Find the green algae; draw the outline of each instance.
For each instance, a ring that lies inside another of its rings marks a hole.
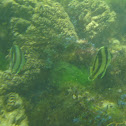
[[[9,49],[11,45],[16,44],[20,45],[27,57],[27,63],[24,72],[19,76],[14,76],[3,73],[0,73],[1,80],[0,85],[1,86],[0,91],[3,91],[7,93],[12,90],[21,94],[26,94],[30,95],[26,103],[26,111],[31,111],[27,113],[29,120],[30,126],[39,126],[43,125],[52,126],[60,126],[69,125],[76,126],[87,125],[85,126],[107,125],[111,124],[116,125],[116,120],[124,122],[125,120],[125,111],[122,113],[125,108],[122,104],[120,108],[116,102],[118,102],[119,95],[125,93],[125,77],[126,73],[123,68],[126,68],[125,61],[125,56],[118,55],[112,64],[113,68],[108,71],[106,77],[101,80],[97,80],[91,84],[88,80],[88,74],[89,64],[86,68],[83,64],[88,64],[90,60],[89,56],[91,52],[91,48],[87,50],[87,48],[81,49],[77,45],[75,49],[71,44],[76,43],[81,37],[85,41],[84,37],[89,43],[90,39],[92,43],[98,43],[99,47],[102,44],[110,44],[112,35],[121,38],[119,30],[115,30],[113,26],[115,22],[120,26],[120,21],[123,19],[124,13],[119,16],[118,11],[117,0],[111,9],[109,6],[102,1],[87,0],[80,0],[76,1],[68,0],[57,0],[57,2],[49,0],[45,0],[38,2],[34,0],[6,0],[5,3],[1,1],[0,10],[1,17],[0,22],[5,23],[5,27],[2,27],[2,32],[0,32],[1,42],[6,42],[6,48],[2,49],[0,56],[0,69],[5,71],[5,54],[3,54],[3,50]],[[105,112],[109,102],[105,102],[110,99],[110,103],[114,102],[114,109],[109,109]],[[41,87],[41,92],[45,92],[47,93],[37,94],[38,90],[34,90],[36,86]],[[115,48],[115,52],[119,52],[124,55],[126,55],[123,51],[126,48],[121,48],[119,51]],[[36,103],[32,98],[32,94],[40,98]],[[108,117],[106,115],[107,112],[112,116],[112,120],[106,121]],[[124,36],[125,30],[123,27],[125,21],[124,19],[121,28]],[[116,14],[120,20],[116,22]],[[97,110],[101,110],[101,115],[97,113]],[[81,122],[73,122],[77,118]],[[125,6],[121,8],[125,13]],[[90,85],[90,89],[86,90],[88,85]],[[29,110],[28,106],[31,106],[32,110]],[[101,118],[95,119],[96,115]],[[92,92],[94,84],[96,86]],[[84,55],[86,51],[88,55]],[[24,95],[25,99],[28,95]],[[7,27],[7,30],[3,29]],[[123,45],[119,45],[120,48]],[[81,60],[78,60],[79,56]],[[114,101],[113,98],[117,98]],[[103,123],[99,121],[103,120]],[[125,42],[125,38],[123,37]]]
[[[62,126],[66,125],[67,126],[71,125],[74,126],[83,125],[85,118],[88,118],[88,119],[89,121],[91,117],[93,118],[94,114],[91,112],[94,110],[90,110],[90,105],[91,107],[92,102],[87,102],[87,94],[85,90],[85,89],[80,86],[79,85],[80,89],[84,95],[84,96],[79,95],[80,91],[77,89],[79,88],[74,85],[71,88],[63,87],[58,88],[54,87],[50,87],[50,92],[49,92],[45,90],[42,94],[41,96],[42,98],[32,109],[32,111],[27,112],[28,117],[30,122],[29,121],[30,126],[33,126],[37,124],[39,126],[44,125],[53,126],[51,125],[60,126],[58,125]],[[75,123],[73,120],[76,118],[80,119],[78,123]],[[76,97],[78,98],[74,98],[74,95],[78,96]],[[87,126],[89,125],[87,121]],[[27,103],[26,106],[28,105]]]
[[[36,125],[37,123],[37,126],[46,125],[51,126],[55,125],[56,126],[62,126],[66,125],[67,126],[71,125],[75,126],[78,124],[75,124],[71,121],[75,118],[73,117],[79,116],[79,114],[81,110],[82,109],[80,105],[76,103],[77,101],[71,98],[69,94],[64,95],[65,92],[63,90],[59,90],[59,94],[55,88],[55,93],[50,93],[46,92],[43,96],[47,96],[42,98],[44,99],[43,100],[39,102],[39,103],[32,111],[29,116],[30,124],[32,126]],[[53,108],[53,112],[52,110]]]
[[[56,64],[55,63],[55,68],[53,69],[52,70],[51,74],[52,82],[55,83],[55,84],[60,86],[61,85],[68,86],[64,84],[67,83],[77,83],[83,85],[87,85],[88,83],[88,72],[86,67],[84,67],[81,69],[80,69],[73,65],[66,62],[60,62]]]

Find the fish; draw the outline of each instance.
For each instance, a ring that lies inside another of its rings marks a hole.
[[[100,76],[100,78],[104,77],[104,76],[106,72],[107,67],[108,67],[111,62],[111,58],[112,58],[111,54],[107,47],[104,46],[100,48],[97,53],[93,63],[91,67],[90,68],[90,74],[88,78],[88,80],[92,81],[96,79],[96,78]]]
[[[18,45],[13,45],[10,50],[10,55],[9,53],[10,57],[10,59],[9,70],[12,72],[10,73],[17,74],[22,70],[22,69],[26,61],[25,57],[23,52]]]

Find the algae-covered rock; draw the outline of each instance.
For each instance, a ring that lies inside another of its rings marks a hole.
[[[52,92],[47,92],[42,95],[43,97],[43,99],[36,105],[32,111],[28,113],[29,116],[30,126],[36,126],[34,125],[40,126],[44,125],[51,126],[67,126],[72,125],[74,126],[74,124],[72,120],[77,116],[78,116],[78,113],[81,112],[82,108],[78,102],[76,100],[72,99],[72,95],[68,94],[68,92],[64,90],[61,90],[57,91],[56,89]]]
[[[126,8],[125,10],[126,6],[126,1],[124,0],[119,0],[121,1],[117,0],[105,0],[111,8],[111,9],[115,11],[117,15],[116,26],[116,28],[115,33],[118,34],[118,38],[121,38],[125,36],[126,28],[126,17],[124,16],[126,12]]]
[[[64,86],[63,89],[60,85],[59,87],[61,88],[52,87],[48,87],[51,89],[48,91],[44,91],[41,96],[43,98],[36,105],[32,110],[27,113],[29,117],[30,124],[31,126],[35,126],[37,124],[38,126],[45,125],[51,126],[54,125],[58,126],[58,125],[62,126],[66,125],[67,126],[71,125],[76,126],[86,125],[87,126],[96,126],[100,124],[100,125],[105,126],[113,124],[113,125],[120,124],[124,124],[125,120],[125,108],[120,109],[119,105],[115,102],[107,100],[109,98],[104,95],[98,94],[97,90],[94,90],[94,94],[92,91],[94,89],[88,89],[81,85],[75,85],[75,83],[71,82],[72,83],[70,87]],[[126,106],[126,105],[123,104],[126,102],[123,102],[122,106]],[[125,99],[126,95],[123,95],[123,99],[124,97]],[[115,100],[118,100],[117,96]],[[113,95],[111,92],[111,96]],[[124,98],[123,101],[125,100]]]
[[[85,38],[94,43],[101,43],[101,42],[106,40],[107,37],[111,34],[111,30],[115,22],[116,14],[115,12],[110,10],[110,8],[104,1],[100,0],[85,0],[77,1],[79,0],[74,0],[69,3],[67,11],[69,15],[71,20],[74,25],[79,37],[81,38]]]
[[[28,123],[27,118],[25,114],[25,110],[24,109],[22,100],[18,94],[12,92],[4,96],[1,96],[0,99],[0,121],[1,119],[0,124],[2,126],[18,126],[16,125],[21,126],[28,126]]]
[[[55,2],[48,0],[44,0],[40,2],[30,0],[26,1],[18,0],[4,0],[6,1],[1,1],[0,8],[1,12],[0,13],[2,18],[0,18],[0,22],[5,23],[4,25],[8,26],[6,30],[11,32],[8,33],[9,41],[7,41],[8,48],[9,48],[14,44],[18,45],[24,53],[25,54],[26,62],[24,68],[20,74],[18,75],[12,75],[11,73],[5,72],[1,73],[1,80],[3,84],[8,85],[8,89],[14,88],[20,84],[22,84],[22,89],[32,84],[33,80],[37,79],[41,79],[40,74],[40,73],[45,70],[42,69],[50,69],[53,65],[53,63],[62,58],[62,56],[71,43],[75,43],[78,38],[73,25],[70,20],[68,15],[64,10],[62,6],[57,2]],[[26,85],[24,87],[23,84],[24,84]]]
[[[37,88],[38,84],[37,81],[42,82],[46,82],[47,76],[45,77],[46,70],[51,68],[57,60],[61,59],[63,54],[64,54],[66,49],[68,48],[70,44],[75,43],[78,38],[73,25],[70,20],[68,15],[60,4],[56,2],[48,0],[44,0],[40,2],[28,0],[29,1],[19,0],[7,0],[3,1],[0,1],[0,15],[1,13],[0,21],[3,29],[7,27],[6,31],[0,34],[6,33],[3,37],[1,36],[1,42],[5,41],[7,46],[5,50],[11,48],[11,46],[15,44],[19,46],[24,53],[25,54],[26,62],[24,67],[19,74],[13,74],[7,71],[0,71],[0,96],[6,95],[5,99],[3,104],[5,107],[4,111],[5,115],[4,117],[0,117],[3,124],[8,126],[12,124],[13,125],[18,125],[23,126],[27,126],[27,119],[24,112],[22,100],[20,98],[18,94],[14,93],[10,94],[9,92],[14,91],[22,93],[21,91],[24,90],[29,94],[29,87],[32,87],[34,84]],[[4,38],[8,38],[7,40]]]
[[[89,57],[94,54],[94,47],[87,44],[90,40],[96,43],[100,42],[108,37],[115,22],[116,14],[101,0],[80,0],[64,1],[66,4],[65,9],[57,2],[49,0],[7,0],[3,1],[1,0],[0,3],[0,28],[2,29],[0,32],[0,46],[4,41],[6,46],[5,50],[9,49],[14,44],[18,45],[25,55],[26,62],[24,67],[19,74],[13,74],[7,71],[0,71],[0,125],[7,126],[15,125],[23,126],[27,126],[28,124],[22,100],[18,93],[22,95],[27,99],[27,103],[25,103],[27,109],[27,113],[29,117],[30,125],[37,126],[47,125],[50,126],[69,126],[84,125],[88,126],[107,125],[111,124],[116,119],[120,116],[122,111],[121,108],[126,101],[122,101],[120,106],[115,102],[108,100],[112,99],[104,96],[104,92],[97,95],[99,87],[103,87],[102,90],[107,86],[113,81],[111,77],[109,83],[102,82],[101,86],[98,85],[94,81],[92,85],[88,82],[88,68],[85,67],[89,61]],[[116,68],[125,68],[125,62],[123,62],[121,67]],[[93,84],[96,85],[97,90],[93,90]],[[115,41],[116,44],[120,45],[120,41]],[[28,109],[29,105],[31,105],[32,110]],[[84,40],[78,40],[78,36]],[[6,56],[7,51],[3,52]],[[126,78],[124,74],[122,78]],[[125,119],[121,119],[122,123]],[[117,66],[117,61],[114,65]],[[115,79],[116,75],[112,78]],[[125,74],[125,71],[121,72]],[[113,97],[115,96],[109,95]]]
[[[73,65],[65,62],[60,62],[58,63],[57,63],[55,68],[52,70],[51,75],[52,81],[53,83],[62,87],[63,86],[70,87],[70,86],[75,84],[78,83],[76,84],[87,85],[88,83],[88,73],[87,68],[83,67],[84,68],[80,69]]]
[[[29,123],[31,126],[35,126],[35,125],[39,126],[44,125],[53,126],[51,125],[58,126],[79,126],[84,125],[83,121],[81,120],[89,120],[92,118],[89,118],[90,114],[93,115],[93,112],[89,110],[90,106],[91,103],[92,105],[92,100],[88,100],[89,97],[85,89],[80,85],[79,84],[80,89],[80,90],[79,91],[77,87],[78,86],[72,85],[72,88],[68,88],[66,87],[62,89],[61,87],[60,89],[58,88],[50,87],[51,90],[48,92],[49,91],[44,91],[44,92],[41,97],[42,97],[42,100],[38,102],[38,104],[32,109],[33,110],[28,112],[29,118]],[[76,95],[77,97],[75,100],[72,95]],[[77,122],[73,120],[77,118],[78,118],[78,120]],[[86,125],[89,126],[87,121]],[[83,102],[84,104],[82,105],[81,103]],[[81,116],[84,114],[86,116]],[[82,93],[82,96],[81,98],[81,94]],[[80,93],[80,91],[81,89],[81,93]],[[93,124],[92,126],[94,126]]]

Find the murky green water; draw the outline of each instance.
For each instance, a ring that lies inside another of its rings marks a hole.
[[[126,65],[125,61],[126,57],[126,15],[125,17],[126,9],[126,0],[0,0],[0,109],[0,126],[79,126],[126,126],[126,70],[125,72]]]

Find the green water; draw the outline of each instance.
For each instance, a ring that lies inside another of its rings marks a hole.
[[[0,109],[0,126],[78,126],[126,126],[126,70],[125,72],[126,66],[126,20],[126,1],[124,0],[0,0]],[[112,55],[112,59],[102,79],[99,75],[94,81],[89,81],[88,78],[90,74],[90,69],[100,47],[106,46]],[[17,62],[17,67],[22,69],[17,73],[13,73],[9,70],[10,62],[13,63],[12,67],[13,68]],[[18,61],[20,58],[23,51],[25,59],[25,64],[21,67]],[[14,45],[18,45],[19,53],[14,50],[10,54],[10,50]]]

